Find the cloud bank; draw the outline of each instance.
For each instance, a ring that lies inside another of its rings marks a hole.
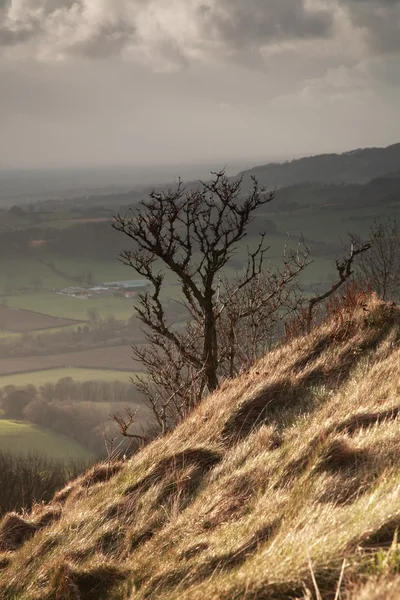
[[[44,0],[0,0],[0,43],[1,47],[28,53],[42,60],[51,60],[78,56],[101,58],[116,55],[139,60],[166,54],[171,61],[181,64],[193,57],[212,54],[232,55],[249,49],[256,54],[261,49],[278,41],[317,38],[331,35],[335,11],[322,1],[278,0],[219,0],[150,0]]]
[[[263,156],[267,147],[281,155],[396,141],[400,95],[400,0],[0,0],[0,124],[4,148],[0,148],[0,163],[56,159],[72,162],[79,160],[129,160],[135,147],[135,160],[163,160],[165,155],[178,160],[189,152],[194,159],[217,151],[219,156],[240,155]]]
[[[262,50],[280,42],[329,38],[336,36],[338,10],[343,12],[375,51],[394,51],[400,48],[400,0],[289,0],[168,0],[38,0],[0,0],[0,45],[4,48],[18,50],[19,55],[25,51],[43,61],[80,56],[99,59],[117,55],[127,58],[142,60],[164,57],[180,66],[192,58],[215,54],[229,56],[252,52],[256,56]]]

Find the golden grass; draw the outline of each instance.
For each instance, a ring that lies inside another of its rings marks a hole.
[[[400,310],[371,299],[367,308],[323,325],[309,335],[293,341],[266,356],[249,373],[233,381],[228,381],[171,434],[150,444],[130,460],[122,463],[99,465],[58,493],[50,507],[36,507],[30,515],[6,515],[0,526],[0,545],[0,597],[5,600],[103,600],[142,600],[150,598],[166,600],[319,598],[337,600],[393,600],[400,597],[400,544],[396,543],[400,519]],[[17,530],[16,541],[7,531],[12,520]]]

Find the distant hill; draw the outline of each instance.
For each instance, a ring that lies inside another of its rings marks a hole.
[[[371,148],[354,150],[341,154],[324,154],[298,159],[283,163],[271,163],[253,168],[242,172],[246,180],[251,176],[255,176],[260,184],[270,188],[287,186],[307,182],[340,183],[366,183],[372,179],[394,173],[400,174],[400,143],[384,148]]]
[[[355,150],[341,154],[326,154],[303,158],[283,163],[271,163],[246,170],[239,173],[236,177],[244,175],[244,191],[249,190],[251,183],[250,176],[255,176],[260,185],[266,186],[270,189],[279,188],[289,188],[284,195],[295,195],[300,189],[292,186],[304,184],[318,184],[313,187],[322,189],[321,184],[337,185],[341,186],[351,184],[366,184],[375,178],[400,179],[400,143],[385,148],[372,148]],[[167,183],[161,184],[156,181],[154,185],[142,186],[129,190],[117,189],[111,193],[99,193],[87,194],[80,197],[66,197],[62,200],[58,198],[42,202],[42,207],[47,210],[58,210],[61,205],[65,210],[78,207],[86,209],[103,207],[112,208],[117,211],[122,207],[133,206],[148,195],[153,189],[159,191],[175,187],[175,183]],[[185,185],[188,190],[197,188],[198,180],[191,180],[185,179]],[[341,187],[337,192],[343,193]],[[293,201],[298,202],[296,197]]]
[[[400,547],[398,535],[400,524],[400,471],[399,467],[400,413],[400,310],[374,300],[353,312],[339,313],[334,320],[270,353],[248,373],[228,382],[199,406],[188,419],[169,436],[157,440],[127,461],[98,465],[57,493],[50,505],[36,505],[31,513],[8,513],[0,523],[0,596],[2,600],[240,600],[328,599],[357,600],[394,600],[400,598]]]

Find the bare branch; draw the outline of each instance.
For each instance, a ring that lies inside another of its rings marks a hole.
[[[335,265],[339,278],[337,282],[333,284],[329,290],[323,294],[315,296],[309,300],[308,304],[307,319],[307,329],[309,330],[311,326],[313,317],[313,312],[316,306],[323,302],[337,291],[353,274],[353,264],[356,257],[368,251],[371,247],[371,241],[359,246],[356,241],[352,238],[351,243],[350,253],[348,257],[336,260]]]

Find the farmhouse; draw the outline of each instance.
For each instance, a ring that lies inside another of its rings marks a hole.
[[[71,287],[64,288],[60,290],[57,292],[58,294],[67,295],[71,297],[82,299],[87,299],[91,297],[89,289],[81,287],[75,287],[69,286]]]
[[[91,297],[95,298],[98,297],[111,297],[115,295],[115,290],[109,288],[104,286],[97,286],[91,288],[87,290]]]
[[[123,296],[127,298],[134,297],[139,292],[147,288],[149,284],[149,282],[145,280],[130,280],[126,281],[118,281],[101,283],[101,285],[89,288],[85,287],[67,287],[58,291],[57,293],[80,299],[90,299],[104,297]]]

